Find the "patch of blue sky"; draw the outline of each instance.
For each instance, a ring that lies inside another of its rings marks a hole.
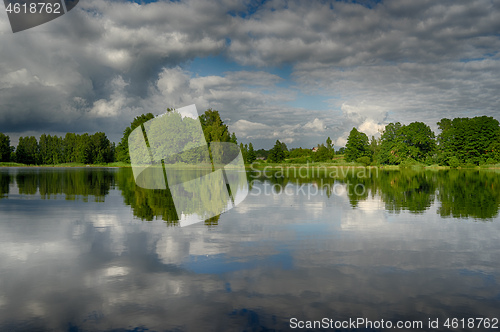
[[[162,1],[166,1],[164,0],[128,0],[129,2],[133,2],[141,5],[142,4],[146,4],[158,2]],[[180,2],[180,0],[170,0],[167,2]]]
[[[309,220],[305,223],[289,225],[288,228],[294,231],[297,239],[308,238],[322,239],[327,238],[335,237],[339,235],[340,227],[340,220],[338,219],[333,222],[329,223],[318,222],[320,223],[310,222]]]
[[[291,84],[290,79],[293,70],[291,65],[285,65],[273,67],[267,67],[245,66],[232,61],[223,55],[216,55],[212,56],[195,58],[194,60],[190,61],[185,65],[185,69],[191,72],[195,76],[224,76],[226,72],[249,71],[263,71],[280,77],[283,80],[277,82],[276,86],[288,88]]]
[[[376,7],[376,6],[384,1],[381,0],[336,0],[336,2],[343,2],[357,4],[361,5],[367,8],[372,9]]]
[[[284,80],[276,84],[277,86],[281,87],[285,87],[287,88],[291,86],[291,81],[290,77],[293,71],[293,66],[288,64],[284,64],[278,67],[271,67],[263,69],[259,69],[266,71],[270,73],[278,76],[282,78]]]
[[[247,18],[251,16],[257,12],[261,7],[265,5],[265,3],[269,1],[270,0],[250,0],[246,5],[246,6],[245,10],[241,11],[232,11],[228,12],[228,14],[234,17],[238,17]]]
[[[330,100],[334,97],[325,95],[315,95],[305,94],[299,91],[296,96],[295,100],[287,102],[288,105],[293,107],[300,108],[304,108],[310,110],[317,110],[322,111],[331,110],[331,104]]]
[[[198,274],[221,274],[244,270],[248,270],[262,267],[271,268],[280,268],[284,270],[289,270],[293,268],[293,259],[289,252],[285,251],[277,254],[261,257],[253,256],[245,260],[238,261],[226,254],[219,254],[207,256],[200,255],[192,256],[183,264],[185,268]]]
[[[465,58],[458,60],[461,62],[465,63],[477,61],[483,61],[483,60],[495,58],[498,54],[498,52],[493,52],[489,53],[485,53],[482,57],[470,58]]]
[[[486,59],[485,57],[480,57],[476,58],[472,58],[464,59],[460,59],[459,62],[465,63],[478,61],[482,61]]]
[[[217,56],[198,57],[191,61],[186,64],[186,69],[192,73],[196,76],[204,77],[205,76],[224,76],[224,72],[247,70],[245,67],[238,64],[234,62],[230,61],[221,55],[215,55]]]

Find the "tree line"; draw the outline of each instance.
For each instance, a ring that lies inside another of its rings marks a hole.
[[[0,133],[0,162],[15,162],[30,165],[44,165],[66,163],[100,164],[113,162],[115,158],[115,144],[111,142],[103,132],[98,132],[93,134],[86,133],[81,135],[73,133],[67,133],[64,137],[41,134],[39,141],[33,136],[20,137],[17,147],[10,146],[10,139],[7,135]]]
[[[278,140],[270,150],[261,149],[256,151],[256,158],[265,159],[271,163],[283,163],[330,162],[341,161],[341,154],[346,162],[356,162],[365,165],[410,165],[414,164],[439,165],[455,167],[470,165],[496,164],[500,162],[500,130],[499,121],[491,117],[479,116],[472,118],[457,118],[451,119],[443,118],[437,124],[441,132],[439,136],[435,134],[428,125],[422,122],[413,122],[405,126],[399,122],[390,123],[383,129],[379,138],[372,136],[370,140],[367,135],[354,127],[349,134],[345,148],[341,147],[336,152],[329,136],[324,144],[319,144],[313,149],[308,149],[299,148],[288,150],[286,144]]]
[[[281,163],[332,162],[339,154],[344,156],[345,161],[361,163],[365,165],[404,165],[418,163],[429,165],[435,164],[456,167],[462,165],[496,164],[500,162],[500,123],[492,117],[482,116],[472,118],[441,119],[437,124],[441,132],[438,136],[424,122],[415,122],[405,125],[398,122],[387,124],[377,140],[373,135],[370,140],[366,134],[354,128],[350,131],[345,148],[341,148],[335,151],[333,141],[328,137],[324,143],[317,145],[314,149],[304,148],[289,149],[285,143],[278,140],[270,150],[263,149],[255,150],[252,143],[247,144],[239,143],[245,163],[250,164],[259,159],[265,159],[271,163]],[[64,163],[101,164],[115,162],[130,163],[128,140],[132,131],[154,117],[151,112],[136,117],[124,131],[122,138],[116,147],[102,132],[81,135],[68,132],[64,137],[54,136],[43,134],[38,141],[34,136],[20,138],[17,147],[10,146],[10,137],[0,132],[0,162],[16,162],[26,164],[42,165]],[[199,119],[207,142],[231,142],[237,144],[236,133],[231,133],[216,110],[208,109]],[[167,109],[167,113],[173,112],[173,109]],[[186,134],[179,132],[180,137]]]
[[[134,129],[142,125],[149,120],[155,117],[151,112],[135,117],[131,123],[123,132],[123,136],[117,146],[107,138],[106,134],[102,132],[91,134],[87,133],[83,134],[68,133],[63,137],[42,134],[38,140],[33,136],[20,137],[17,147],[10,146],[10,137],[0,132],[0,162],[15,162],[30,165],[44,165],[68,163],[101,164],[116,162],[130,163],[128,140],[130,135]],[[231,142],[237,144],[236,133],[231,133],[220,117],[219,111],[209,109],[199,117],[200,123],[207,143],[214,142]],[[193,138],[188,135],[193,131],[183,127],[196,125],[195,121],[189,118],[181,119],[179,115],[171,118],[177,121],[167,128],[163,128],[168,133],[176,131],[176,142],[184,137],[187,142]],[[250,148],[242,145],[245,158],[251,158],[254,153],[252,144]],[[167,113],[175,113],[173,109],[168,108]]]
[[[344,148],[338,149],[340,150],[336,152],[334,148],[334,143],[329,136],[324,143],[319,144],[312,149],[299,147],[289,150],[285,142],[277,140],[272,148],[268,150],[262,149],[255,151],[256,159],[264,159],[271,163],[280,163],[284,162],[293,163],[322,162],[332,161],[335,155],[343,153]],[[253,161],[247,160],[248,164],[256,160],[255,159],[251,160]]]
[[[472,118],[456,118],[452,120],[444,118],[437,123],[441,133],[436,136],[429,126],[422,122],[414,122],[404,126],[399,122],[387,124],[379,139],[372,137],[369,142],[367,135],[353,128],[348,137],[344,156],[346,161],[357,161],[365,164],[382,165],[400,165],[420,163],[428,165],[438,164],[455,167],[465,165],[495,164],[500,162],[500,129],[499,122],[491,117],[481,116]]]

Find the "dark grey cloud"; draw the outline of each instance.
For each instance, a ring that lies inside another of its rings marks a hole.
[[[279,64],[283,62],[291,62],[300,68],[323,65],[352,66],[394,61],[418,62],[443,61],[482,57],[486,54],[496,54],[500,45],[498,34],[500,28],[499,17],[500,5],[490,1],[446,1],[442,2],[424,1],[404,1],[385,1],[371,9],[355,3],[343,2],[335,2],[269,1],[262,9],[249,19],[239,19],[234,36],[236,40],[231,43],[228,52],[236,59],[244,63],[259,65]]]
[[[148,105],[150,84],[154,84],[162,67],[172,67],[194,58],[218,53],[225,47],[227,31],[213,33],[208,22],[217,20],[222,28],[230,16],[226,17],[226,11],[236,6],[220,2],[209,5],[196,1],[184,3],[159,2],[141,6],[134,3],[93,1],[80,4],[74,11],[50,23],[28,31],[13,35],[7,30],[7,16],[0,17],[2,30],[0,38],[3,45],[10,45],[0,50],[0,132],[22,133],[28,130],[42,131],[71,131],[78,127],[79,131],[109,130],[111,122],[119,122],[110,129],[119,134],[135,115],[148,111],[144,105]],[[96,126],[96,118],[102,124]],[[70,125],[77,122],[77,126]]]
[[[0,48],[0,131],[16,136],[28,133],[79,131],[105,131],[114,140],[118,140],[123,129],[135,115],[147,112],[160,113],[167,107],[180,107],[195,103],[200,111],[209,107],[217,108],[243,141],[258,139],[265,147],[282,138],[295,145],[314,145],[331,135],[340,146],[345,139],[346,130],[353,126],[366,129],[368,134],[374,134],[389,121],[424,121],[432,126],[442,117],[485,115],[497,116],[499,101],[497,97],[500,41],[500,4],[490,1],[391,1],[359,3],[330,1],[267,1],[249,15],[237,15],[248,10],[246,2],[228,0],[167,2],[163,1],[146,4],[93,0],[80,4],[68,14],[50,23],[12,35],[5,13],[0,14],[0,43],[9,46]],[[221,56],[249,68],[210,76],[182,69],[190,60],[210,55]],[[331,103],[326,111],[294,106],[294,101],[300,94],[330,96]],[[293,72],[288,82],[265,71],[289,64]],[[327,127],[325,132],[310,130],[315,125]]]

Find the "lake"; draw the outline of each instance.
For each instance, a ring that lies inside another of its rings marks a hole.
[[[500,172],[492,170],[451,170],[429,171],[403,170],[359,172],[359,170],[333,176],[330,169],[300,174],[281,171],[249,172],[249,194],[243,202],[225,213],[187,227],[180,227],[171,198],[164,191],[136,188],[130,168],[0,168],[0,331],[202,331],[328,330],[350,330],[354,321],[359,322],[355,327],[367,331],[386,330],[389,324],[402,324],[400,331],[422,330],[470,330],[468,324],[483,330],[498,329],[500,312]]]

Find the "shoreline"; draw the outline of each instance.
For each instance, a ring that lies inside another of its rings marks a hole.
[[[453,169],[460,170],[500,170],[500,166],[495,165],[469,166],[461,166],[457,167],[433,165],[429,166],[421,165],[404,166],[396,165],[366,166],[360,165],[340,165],[333,163],[303,164],[275,164],[256,163],[252,164],[245,164],[245,170],[279,169],[299,168],[304,169],[333,169],[340,168],[363,169],[394,170],[412,169],[416,170],[420,169],[427,170],[449,170]],[[30,165],[11,163],[0,163],[0,168],[132,168],[132,165],[122,164],[117,165],[113,164],[108,165],[80,164],[72,164],[36,165]],[[193,167],[193,169],[200,169],[202,168]]]

